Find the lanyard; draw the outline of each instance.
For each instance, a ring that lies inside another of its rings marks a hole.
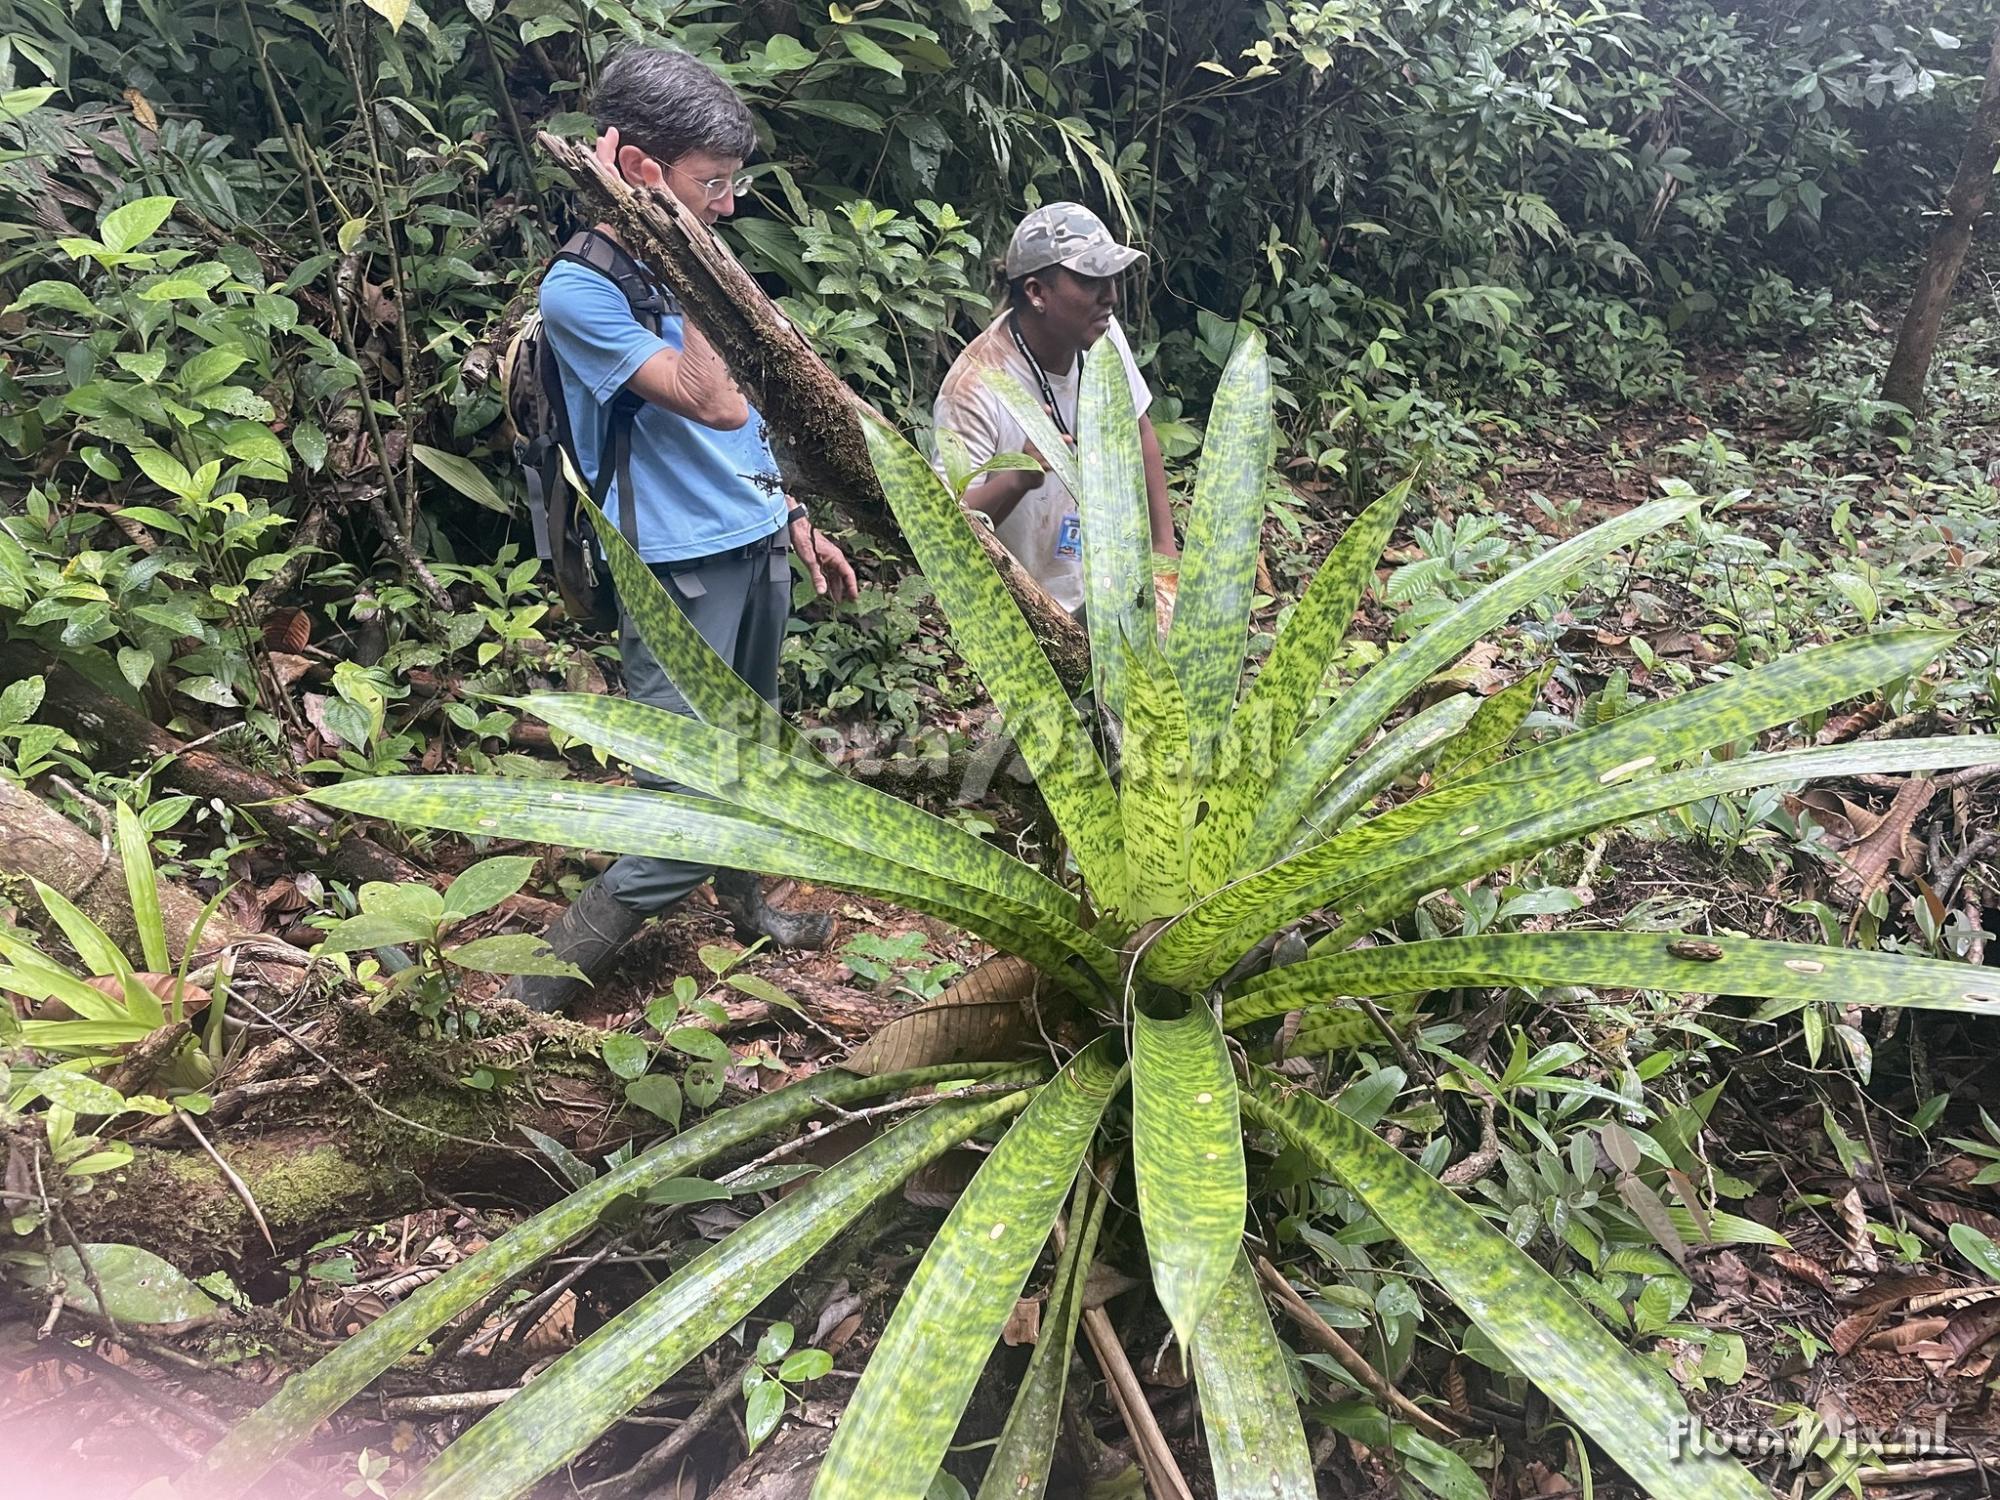
[[[1065,437],[1071,436],[1071,430],[1060,412],[1050,380],[1030,349],[1019,329],[1015,314],[1011,311],[1008,316],[1008,325],[1014,344],[1036,377],[1040,392],[1058,430]]]

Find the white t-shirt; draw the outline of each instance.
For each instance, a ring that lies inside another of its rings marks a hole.
[[[959,437],[975,467],[1000,453],[1025,451],[1029,437],[999,396],[985,382],[984,373],[995,366],[1009,371],[1032,393],[1040,393],[1035,371],[1023,358],[1007,324],[1012,313],[1005,313],[969,343],[948,372],[934,405],[933,425]],[[1001,542],[1063,607],[1076,612],[1084,602],[1080,530],[1074,498],[1053,475],[1046,475],[995,528]],[[1078,358],[1066,372],[1045,371],[1062,422],[1073,435],[1076,431],[1082,360]],[[1119,324],[1114,318],[1106,333],[1125,365],[1136,412],[1143,415],[1150,405],[1150,392]]]

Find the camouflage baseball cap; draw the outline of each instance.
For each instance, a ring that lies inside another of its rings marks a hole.
[[[1113,276],[1145,258],[1141,251],[1119,244],[1099,217],[1082,204],[1059,201],[1036,209],[1024,218],[1012,236],[1005,258],[1004,271],[1009,280],[1059,264],[1081,275],[1095,277]]]

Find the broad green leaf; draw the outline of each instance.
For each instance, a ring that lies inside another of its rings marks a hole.
[[[776,1429],[783,1416],[786,1402],[785,1388],[777,1382],[767,1379],[752,1388],[746,1401],[745,1426],[749,1449],[753,1451]]]
[[[390,24],[392,32],[399,31],[407,16],[411,0],[363,0],[368,8],[380,15]]]
[[[815,1500],[921,1500],[937,1471],[965,1406],[1050,1231],[1105,1109],[1125,1078],[1115,1039],[1105,1035],[1081,1052],[1047,1085],[1009,1129],[959,1198],[902,1295],[837,1430],[813,1490]]]
[[[849,54],[857,61],[898,78],[903,77],[903,67],[900,61],[879,44],[857,30],[849,29],[841,33],[842,40]]]
[[[1196,888],[1207,891],[1220,886],[1234,868],[1242,841],[1249,835],[1262,795],[1327,673],[1407,499],[1412,481],[1405,479],[1379,498],[1349,525],[1291,613],[1218,749],[1209,813],[1198,830],[1194,860]]]
[[[834,1105],[848,1105],[929,1084],[999,1072],[974,1066],[960,1065],[865,1079],[830,1071],[710,1117],[680,1136],[662,1142],[512,1230],[405,1299],[304,1372],[291,1378],[275,1397],[236,1427],[182,1481],[182,1488],[211,1500],[236,1500],[346,1402],[434,1332],[597,1225],[600,1215],[622,1196],[637,1195],[658,1182],[692,1173],[708,1162],[762,1136],[792,1127]]]
[[[114,1116],[128,1109],[126,1097],[108,1085],[66,1068],[47,1068],[28,1076],[21,1085],[30,1097],[41,1096],[52,1106],[70,1111],[78,1116]]]
[[[1073,492],[1080,513],[1086,624],[1090,638],[1093,680],[1099,701],[1122,720],[1126,714],[1126,640],[1137,640],[1142,630],[1156,643],[1149,512],[1137,416],[1122,356],[1111,338],[1102,338],[1083,358],[1077,417],[1077,461],[1082,489]]]
[[[35,1001],[54,996],[74,1015],[89,1020],[118,1022],[131,1019],[123,1004],[53,963],[27,942],[0,934],[0,956],[7,957],[12,967],[0,969],[0,988]]]
[[[130,252],[155,233],[171,214],[178,200],[171,196],[152,196],[138,199],[114,209],[106,215],[100,227],[100,237],[104,246],[114,252]]]
[[[622,1091],[627,1102],[677,1127],[683,1113],[683,1096],[679,1085],[675,1080],[664,1075],[648,1075],[630,1080]]]
[[[155,974],[170,972],[172,964],[164,929],[156,874],[147,833],[130,806],[121,801],[115,806],[116,840],[146,970]]]
[[[1320,1099],[1288,1091],[1276,1077],[1260,1073],[1244,1096],[1245,1109],[1256,1123],[1276,1130],[1323,1169],[1332,1172],[1431,1274],[1439,1286],[1495,1346],[1613,1458],[1644,1493],[1658,1500],[1763,1500],[1767,1490],[1734,1461],[1678,1440],[1688,1419],[1680,1395],[1664,1372],[1628,1350],[1546,1271],[1470,1207],[1397,1151]]]
[[[90,976],[124,976],[132,972],[130,964],[123,952],[102,928],[59,892],[30,877],[36,894],[78,956]]]
[[[1275,439],[1265,347],[1261,333],[1245,323],[1217,387],[1206,426],[1181,564],[1179,593],[1165,649],[1187,703],[1188,718],[1196,746],[1210,747],[1226,733],[1237,701],[1257,573],[1267,470]]]
[[[9,314],[36,307],[50,307],[94,319],[98,314],[98,308],[78,286],[66,281],[46,279],[30,283],[5,310]]]
[[[194,478],[178,460],[161,449],[148,447],[133,450],[131,456],[140,469],[156,484],[181,498],[195,498],[197,490]]]
[[[518,893],[535,871],[537,860],[528,856],[499,856],[483,860],[469,867],[455,878],[444,894],[442,913],[446,920],[460,920],[481,914]]]
[[[99,1243],[82,1247],[104,1295],[104,1312],[121,1323],[145,1326],[170,1325],[187,1322],[215,1311],[217,1304],[178,1268],[155,1253],[131,1244]],[[76,1306],[93,1309],[98,1305],[77,1250],[64,1245],[56,1251],[49,1268],[68,1283],[64,1299]]]
[[[1200,1324],[1190,1352],[1218,1500],[1316,1500],[1318,1489],[1282,1346],[1273,1330],[1256,1274],[1240,1249]]]
[[[537,934],[501,934],[477,939],[442,950],[445,959],[462,967],[489,974],[582,977],[582,971],[560,957],[544,938]]]
[[[1071,705],[1025,619],[973,535],[966,516],[919,453],[880,421],[864,414],[861,425],[886,496],[947,619],[961,653],[980,676],[1028,765],[1102,911],[1122,908],[1126,887],[1121,831],[1113,787],[1086,728]]]
[[[436,924],[416,917],[365,912],[337,923],[328,929],[319,946],[326,954],[344,954],[430,940],[435,936]]]
[[[1231,1029],[1335,996],[1383,996],[1453,988],[1583,986],[1714,994],[2000,1015],[2000,979],[1975,966],[1943,960],[1733,937],[1614,931],[1494,934],[1352,949],[1270,971],[1241,985],[1224,1009],[1224,1024]]]
[[[1264,866],[1289,843],[1293,828],[1321,785],[1412,691],[1491,630],[1537,598],[1556,590],[1601,558],[1682,519],[1697,508],[1696,500],[1664,499],[1643,505],[1590,529],[1553,548],[1465,600],[1370,670],[1286,751],[1256,813],[1252,829],[1236,861],[1238,873]]]
[[[1015,1094],[938,1105],[871,1142],[706,1251],[555,1362],[502,1408],[471,1428],[401,1492],[402,1500],[511,1500],[591,1444],[605,1429],[737,1323],[875,1201],[896,1189],[911,1173],[975,1133],[1021,1109],[1028,1096]]]
[[[203,350],[187,359],[177,371],[176,378],[184,393],[191,395],[218,385],[249,360],[248,351],[232,346],[217,346]]]
[[[1050,1296],[1029,1364],[992,1454],[978,1494],[978,1500],[1043,1500],[1062,1418],[1066,1381],[1077,1327],[1082,1313],[1088,1269],[1093,1260],[1109,1196],[1087,1171],[1080,1175],[1069,1222],[1070,1233],[1055,1266]]]
[[[674,602],[666,588],[621,533],[593,503],[583,501],[610,568],[622,611],[696,718],[719,729],[808,761],[821,759],[811,743],[755,691],[714,650]]]
[[[598,695],[544,695],[513,700],[521,709],[635,767],[658,774],[742,810],[839,841],[859,850],[1047,912],[1065,927],[1074,927],[1079,915],[1077,899],[1033,869],[962,828],[840,774],[821,761],[807,761],[714,727],[645,704]]]
[[[1246,1214],[1246,1175],[1236,1082],[1225,1040],[1208,1005],[1196,999],[1178,1021],[1157,1021],[1140,1012],[1133,1017],[1133,1156],[1138,1204],[1157,1296],[1185,1349],[1239,1252]]]
[[[411,452],[421,464],[463,496],[488,509],[504,514],[511,514],[512,508],[477,465],[465,457],[422,444],[411,444]]]
[[[1455,694],[1412,715],[1356,756],[1346,769],[1332,780],[1303,818],[1290,853],[1295,853],[1338,832],[1359,809],[1400,778],[1419,770],[1439,756],[1482,707],[1482,701],[1470,694]]]

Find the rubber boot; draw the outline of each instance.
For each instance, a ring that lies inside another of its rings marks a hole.
[[[832,938],[833,918],[829,913],[790,912],[765,901],[761,882],[755,875],[740,871],[718,870],[713,879],[718,903],[734,922],[738,939],[747,943],[767,937],[777,949],[815,950],[824,948]]]
[[[623,904],[599,882],[593,882],[543,935],[557,956],[583,972],[587,979],[595,981],[609,966],[612,958],[648,918]],[[500,994],[542,1012],[569,1009],[584,987],[584,980],[569,976],[523,976],[515,976]]]

